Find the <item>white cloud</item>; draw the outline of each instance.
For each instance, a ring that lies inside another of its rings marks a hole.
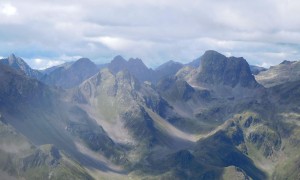
[[[145,0],[141,1],[129,0],[98,0],[76,1],[66,0],[62,1],[56,0],[29,0],[25,1],[9,0],[10,4],[0,4],[0,13],[10,18],[0,18],[0,54],[8,54],[13,52],[29,59],[39,58],[43,59],[56,60],[64,55],[73,56],[80,55],[95,60],[99,63],[109,61],[113,56],[120,54],[126,57],[140,57],[149,65],[154,66],[171,59],[186,62],[198,57],[207,49],[214,49],[231,56],[242,56],[253,64],[275,64],[286,58],[292,60],[300,58],[300,20],[298,16],[300,9],[300,1],[296,0],[283,1],[279,0],[255,0],[251,1],[219,0],[210,1],[200,0],[163,0]],[[285,56],[279,55],[285,52]]]
[[[126,51],[130,50],[134,51],[137,48],[149,48],[151,47],[153,43],[141,40],[136,41],[134,40],[122,38],[116,37],[102,36],[104,37],[85,38],[89,41],[102,43],[104,45],[113,50],[120,51]]]
[[[37,59],[27,60],[27,61],[29,64],[33,69],[37,69],[41,70],[44,69],[64,63],[64,61],[59,60],[47,59],[35,58]]]
[[[126,39],[114,37],[104,36],[105,37],[89,38],[87,39],[94,42],[98,42],[101,43],[109,48],[113,49],[114,50],[124,50],[130,47],[131,47],[134,42]]]
[[[72,56],[68,56],[64,54],[63,55],[57,58],[58,59],[66,62],[67,61],[72,61],[77,60],[83,57],[78,55]]]
[[[44,69],[54,66],[59,65],[64,63],[64,61],[54,60],[49,60],[51,61],[47,61],[46,66],[40,68],[40,69]]]
[[[1,13],[7,16],[12,16],[16,14],[17,12],[17,8],[10,4],[2,4],[4,5],[0,6],[1,10]]]
[[[59,65],[64,63],[77,60],[82,57],[80,56],[72,56],[62,55],[62,56],[55,58],[41,58],[25,59],[28,64],[34,69],[37,69],[42,70],[50,67]]]
[[[33,59],[35,64],[38,65],[42,64],[44,60],[37,58],[38,59]]]
[[[260,63],[262,64],[257,64],[257,66],[268,68],[271,66],[271,65],[265,62]]]

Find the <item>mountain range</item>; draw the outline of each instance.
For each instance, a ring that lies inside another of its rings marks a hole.
[[[29,77],[32,78],[38,79],[41,78],[42,74],[37,70],[32,69],[22,58],[18,57],[17,57],[13,54],[11,54],[8,58],[0,59],[0,63],[3,64],[10,66],[19,71],[22,72]]]
[[[85,58],[41,71],[30,68],[22,59],[12,55],[0,61],[0,179],[209,179],[299,179],[300,154],[298,150],[300,146],[300,92],[299,61],[284,61],[280,64],[267,69],[251,66],[243,57],[227,57],[213,50],[208,50],[201,57],[187,64],[169,61],[155,69],[148,68],[139,58],[126,60],[121,56],[116,56],[110,63],[100,66]]]

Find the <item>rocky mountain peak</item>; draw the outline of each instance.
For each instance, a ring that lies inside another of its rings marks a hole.
[[[78,85],[88,78],[92,76],[98,72],[98,68],[97,65],[87,58],[80,58],[80,59],[71,64],[67,66],[62,66],[52,71],[41,78],[42,79],[40,80],[49,85],[54,85],[59,86],[65,88],[72,88]]]
[[[14,53],[13,53],[9,55],[8,59],[11,61],[13,61],[17,59]]]
[[[127,65],[127,61],[121,56],[119,55],[115,57],[114,57],[110,64],[109,63],[108,68],[112,71],[110,72],[116,73],[124,69],[124,67],[125,69]]]
[[[154,75],[152,74],[154,73],[152,69],[150,69],[145,65],[141,59],[137,58],[132,58],[127,61],[121,56],[116,56],[111,62],[108,66],[108,68],[113,74],[117,74],[118,72],[123,71],[125,70],[130,72],[131,75],[135,76],[138,80],[142,82],[147,81],[152,81]]]
[[[90,59],[86,58],[81,58],[79,59],[73,63],[70,67],[74,67],[73,68],[75,67],[80,68],[82,66],[87,66],[94,69],[96,68],[96,66]]]
[[[12,53],[12,54],[7,57],[8,58],[0,59],[0,63],[10,66],[13,68],[26,74],[28,77],[37,79],[41,78],[42,74],[38,71],[31,68],[22,58],[15,56],[16,55]]]
[[[8,58],[7,61],[8,61],[8,65],[12,66],[12,67],[21,69],[22,70],[27,70],[25,69],[30,68],[26,63],[24,60],[19,57],[16,57],[15,54],[12,53]]]
[[[255,76],[256,79],[259,83],[268,88],[274,86],[281,84],[283,84],[287,82],[296,81],[300,79],[300,61],[288,61],[286,60],[279,64],[280,65],[271,66],[268,70],[261,72]]]
[[[82,58],[78,59],[75,63],[92,63],[92,61],[90,59],[86,58]]]
[[[131,67],[138,69],[148,69],[148,68],[141,59],[137,58],[130,58],[128,61],[128,65]]]
[[[131,58],[127,61],[130,63],[139,64],[144,64],[142,60],[138,58]]]
[[[120,55],[116,55],[118,56],[115,56],[111,62],[112,63],[123,63],[127,61]]]
[[[208,50],[203,54],[201,58],[201,62],[199,68],[201,69],[206,68],[210,68],[211,70],[218,71],[218,68],[222,68],[225,64],[227,60],[227,57],[221,54],[216,51],[210,50]]]
[[[184,66],[181,64],[181,63],[173,61],[174,60],[170,60],[165,63],[156,68],[156,71],[162,71],[167,69],[165,68],[176,68],[174,69],[178,70],[182,67]]]
[[[250,70],[249,65],[245,59],[241,57],[237,58],[235,57],[231,57],[227,58],[227,57],[215,51],[210,50],[205,52],[203,56],[201,57],[201,61],[200,65],[198,69],[199,72],[197,76],[197,80],[199,83],[219,85],[225,85],[233,87],[239,85],[242,87],[255,87],[258,85],[253,76]]]

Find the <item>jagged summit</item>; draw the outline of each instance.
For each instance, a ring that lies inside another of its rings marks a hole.
[[[16,60],[17,58],[13,52],[12,54],[10,54],[8,58],[9,62],[12,62]]]
[[[227,57],[220,53],[216,51],[212,50],[210,50],[206,51],[201,57],[201,61],[200,66],[201,68],[201,65],[206,64],[204,65],[208,65],[209,62],[211,65],[217,65],[223,63],[225,63],[227,59]],[[212,67],[214,66],[210,66]],[[221,67],[220,65],[219,67]]]
[[[25,72],[26,70],[30,68],[29,65],[27,65],[25,61],[19,57],[16,57],[15,54],[12,53],[8,58],[7,60],[8,64],[6,65],[9,65],[13,67],[14,68],[21,70]]]
[[[27,76],[31,78],[40,79],[42,77],[42,73],[41,73],[38,71],[31,68],[22,58],[18,57],[14,54],[12,52],[7,58],[1,59],[0,58],[0,63],[10,66],[15,69],[26,74]]]
[[[137,58],[130,58],[128,61],[128,65],[130,66],[134,66],[132,67],[136,66],[138,68],[144,69],[144,70],[148,69],[149,71],[149,69],[144,63],[141,59]]]
[[[26,77],[24,73],[10,66],[9,62],[18,62],[18,57],[12,55],[6,58],[7,64],[0,64],[0,179],[94,179],[125,179],[129,177],[133,179],[283,179],[295,179],[299,178],[300,146],[299,106],[300,99],[299,62],[285,62],[258,75],[268,77],[274,87],[264,88],[256,83],[245,59],[241,57],[228,57],[211,50],[204,53],[199,60],[200,64],[194,67],[170,61],[162,65],[154,71],[150,69],[138,58],[127,60],[120,56],[115,57],[109,65],[116,68],[114,73],[108,68],[101,69],[86,58],[58,66],[45,74],[50,77],[48,86],[34,79]],[[156,84],[141,81],[156,78],[160,71],[169,74]],[[51,85],[60,85],[72,89],[52,88]]]
[[[127,61],[131,63],[142,64],[144,65],[143,61],[139,58],[131,58]]]
[[[8,65],[9,65],[15,68],[19,68],[21,70],[27,70],[25,69],[30,68],[28,64],[27,66],[27,64],[22,58],[14,56],[16,55],[12,53],[7,59]]]
[[[141,59],[137,58],[131,58],[127,61],[121,56],[116,56],[111,62],[110,64],[109,62],[108,68],[111,72],[115,74],[121,71],[126,70],[127,70],[140,81],[142,82],[147,81],[152,81],[154,78],[154,71],[146,66]]]
[[[216,85],[225,85],[233,87],[239,85],[242,87],[257,87],[258,85],[253,76],[250,69],[249,65],[245,59],[241,57],[237,58],[235,57],[227,57],[213,50],[210,50],[205,52],[203,56],[201,57],[201,61],[200,65],[198,69],[197,81],[200,83]]]

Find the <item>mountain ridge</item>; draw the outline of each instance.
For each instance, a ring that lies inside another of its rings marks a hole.
[[[98,67],[92,61],[87,58],[81,58],[76,61],[70,64],[67,64],[67,66],[61,66],[55,69],[49,73],[44,75],[41,79],[41,81],[49,85],[53,85],[58,86],[65,88],[72,88],[78,85],[86,79],[98,72]]]
[[[139,76],[147,66],[139,59],[126,60],[120,56],[115,57],[111,64],[101,70],[87,58],[83,58],[67,66],[60,67],[52,72],[59,71],[57,77],[64,77],[66,82],[80,73],[89,71],[86,76],[81,78],[70,88],[58,87],[54,84],[46,84],[30,77],[8,65],[0,64],[0,133],[13,128],[33,144],[33,151],[25,159],[25,167],[33,167],[37,178],[45,177],[51,172],[60,172],[65,169],[64,174],[74,178],[100,179],[104,178],[161,179],[206,179],[239,178],[248,179],[297,178],[299,173],[295,172],[299,164],[299,119],[300,78],[290,79],[265,89],[255,79],[245,58],[227,57],[215,51],[205,51],[198,67],[184,66],[172,61],[158,69],[168,69],[169,64],[173,68],[156,83],[147,82],[146,77]],[[2,151],[4,146],[0,146],[0,175],[16,176],[15,172],[7,169],[4,162],[15,168],[13,156]],[[26,144],[26,140],[20,138],[19,143],[28,149],[31,145]],[[286,61],[278,66],[288,67],[296,63]],[[1,138],[0,143],[11,141],[11,135]],[[65,167],[65,160],[71,163],[71,170]],[[19,177],[28,177],[26,168]],[[129,64],[140,68],[128,68]],[[67,77],[63,72],[72,72]],[[275,68],[265,71],[261,71],[259,75]],[[13,146],[5,146],[6,150]],[[293,76],[289,72],[286,76]],[[26,152],[20,149],[21,154]]]
[[[13,68],[18,70],[22,72],[27,75],[27,76],[31,78],[40,79],[42,77],[42,73],[41,73],[37,70],[32,69],[22,58],[18,57],[17,57],[13,54],[12,54],[7,58],[0,59],[0,63],[13,67]]]

